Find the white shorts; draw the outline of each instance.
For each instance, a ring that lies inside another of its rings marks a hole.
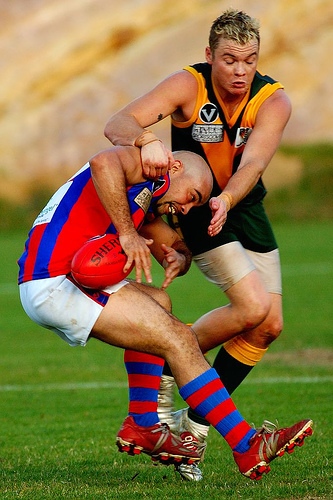
[[[282,294],[282,285],[279,253],[278,249],[265,253],[254,252],[246,249],[237,241],[233,241],[193,257],[194,262],[203,273],[208,280],[220,287],[223,291],[227,291],[231,287],[252,271],[257,270],[269,293]]]
[[[115,285],[106,288],[102,291],[90,291],[86,289],[81,289],[73,282],[65,276],[61,275],[56,277],[31,281],[23,283],[19,285],[20,295],[22,305],[27,315],[35,322],[42,327],[52,330],[71,346],[84,346],[87,342],[91,331],[104,306],[107,302],[109,295],[118,291],[129,282],[124,280]]]

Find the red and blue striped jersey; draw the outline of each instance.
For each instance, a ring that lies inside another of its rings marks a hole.
[[[104,208],[97,194],[91,177],[90,164],[86,163],[76,174],[57,190],[48,203],[35,220],[25,245],[25,250],[18,261],[19,267],[19,283],[37,279],[47,278],[70,273],[72,257],[85,242],[95,236],[107,233],[118,234],[116,229]],[[127,188],[127,196],[134,224],[137,229],[141,227],[148,212],[152,214],[154,205],[169,189],[170,181],[168,173],[157,181],[148,180]]]

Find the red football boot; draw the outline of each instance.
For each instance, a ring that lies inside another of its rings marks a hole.
[[[234,452],[233,455],[241,473],[245,476],[251,479],[260,480],[264,473],[269,473],[270,469],[268,464],[278,456],[282,456],[286,450],[289,454],[294,450],[295,446],[302,446],[305,438],[312,434],[312,419],[303,420],[288,428],[277,429],[275,425],[268,421],[264,421],[263,425],[250,440],[250,449],[243,453]]]
[[[117,435],[116,442],[120,452],[126,452],[131,455],[136,455],[142,452],[151,456],[152,460],[159,461],[165,465],[182,463],[191,464],[199,462],[204,451],[202,445],[194,438],[185,433],[178,437],[172,434],[167,424],[158,423],[149,427],[143,427],[136,424],[132,416],[127,416],[120,429]]]

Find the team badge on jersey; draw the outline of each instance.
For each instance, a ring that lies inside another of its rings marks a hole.
[[[218,109],[216,105],[211,103],[206,103],[200,108],[199,113],[199,117],[202,122],[208,124],[214,123],[218,118],[219,116]]]
[[[166,183],[165,179],[158,179],[158,180],[154,182],[153,187],[153,192],[154,194],[159,190],[164,187]]]
[[[237,129],[237,133],[235,141],[235,147],[238,148],[246,144],[247,141],[252,131],[252,128],[248,127],[241,127]]]
[[[194,123],[192,129],[192,137],[195,141],[203,143],[215,143],[223,141],[223,124],[219,123],[214,123],[219,119],[219,114],[218,109],[216,105],[211,103],[206,103],[199,109],[199,118],[202,124]]]
[[[153,196],[151,191],[146,187],[144,187],[138,194],[134,199],[134,201],[146,214],[147,212],[149,207],[151,203],[152,197]]]

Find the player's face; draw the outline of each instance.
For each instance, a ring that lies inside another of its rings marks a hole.
[[[169,213],[176,214],[181,213],[186,215],[192,207],[201,205],[207,201],[211,190],[199,184],[197,185],[184,177],[178,179],[172,179],[172,183],[168,191],[158,202],[155,209],[157,215],[165,215]]]
[[[244,95],[249,89],[254,78],[257,67],[259,51],[258,41],[255,38],[250,42],[244,45],[240,45],[232,41],[221,38],[217,47],[213,54],[208,46],[206,49],[206,58],[208,63],[212,65],[212,72],[214,84],[222,98],[231,97],[236,97]]]

